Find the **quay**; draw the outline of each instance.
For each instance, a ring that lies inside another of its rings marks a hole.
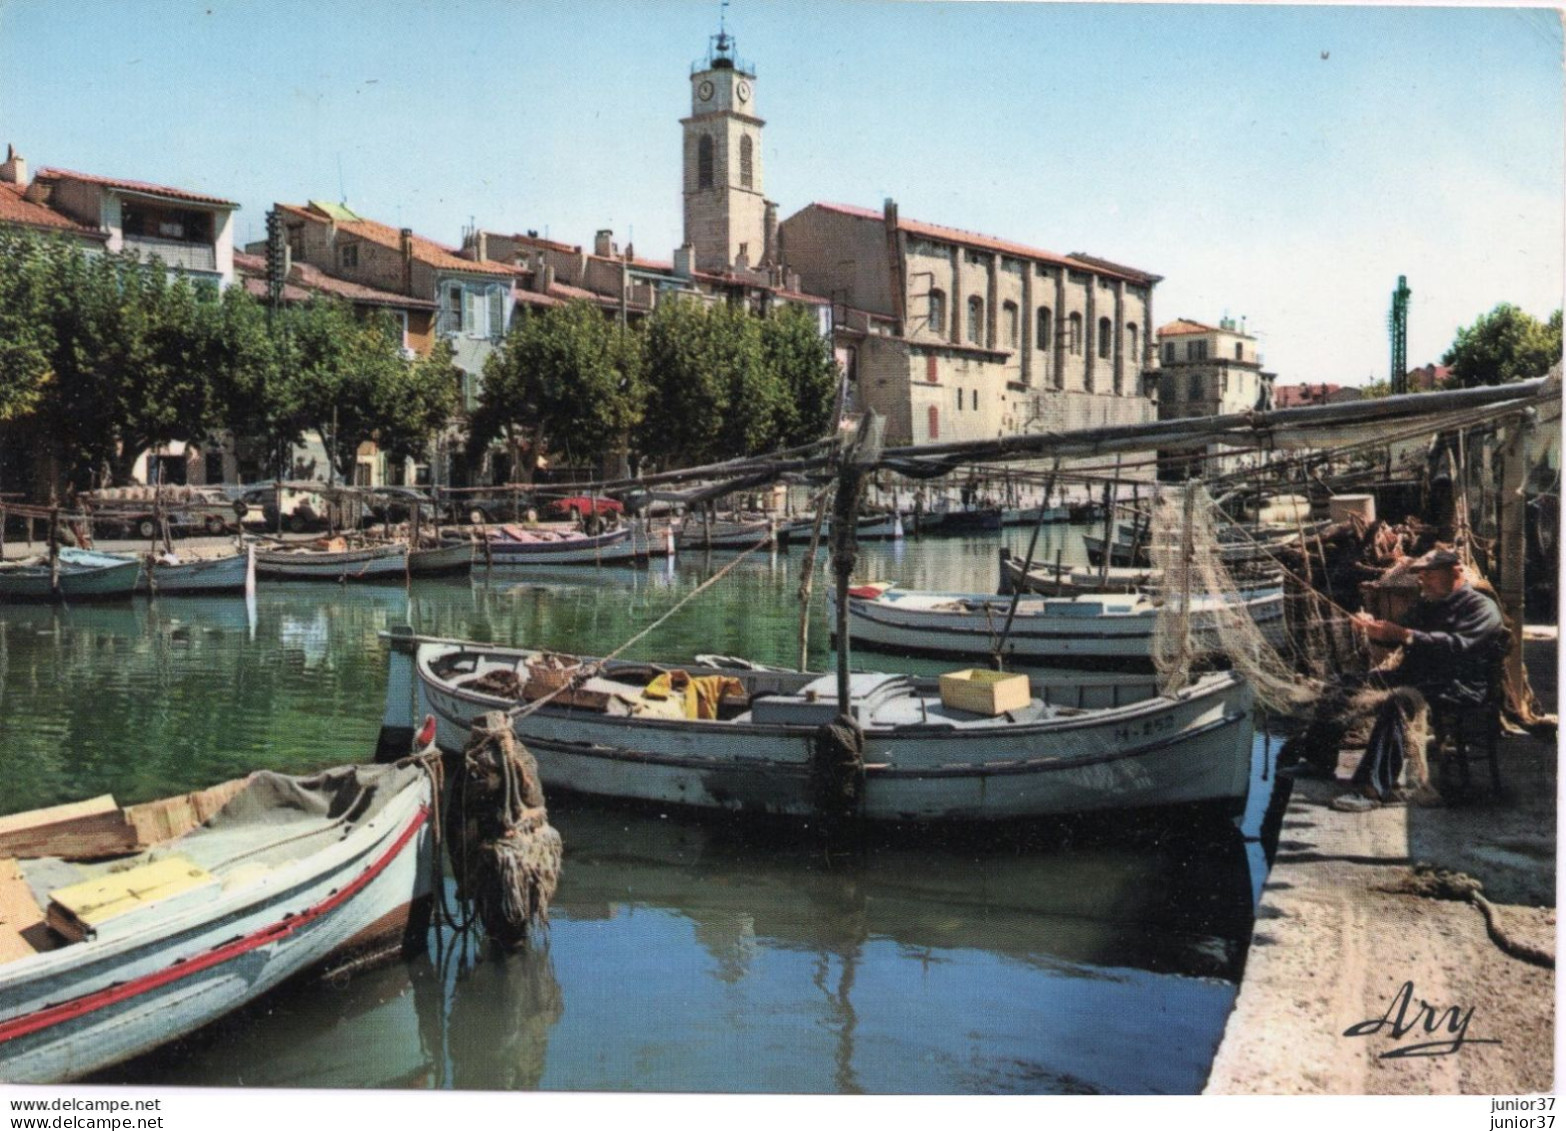
[[[1329,803],[1343,791],[1361,750],[1342,751],[1338,781],[1296,780],[1284,808],[1276,853],[1256,913],[1243,981],[1204,1091],[1210,1094],[1383,1094],[1547,1092],[1553,1088],[1555,971],[1506,955],[1490,937],[1484,916],[1475,904],[1424,894],[1423,864],[1479,879],[1507,938],[1554,955],[1557,753],[1554,737],[1515,735],[1502,737],[1498,754],[1505,796],[1445,807],[1391,806],[1360,813],[1336,811]],[[1554,627],[1528,630],[1524,660],[1543,709],[1556,712],[1557,641]],[[1454,1006],[1465,1031],[1461,1047],[1444,1055],[1386,1056],[1398,1048],[1451,1039]],[[1393,1036],[1403,985],[1412,984],[1404,1035]],[[1377,1018],[1388,1022],[1364,1036],[1346,1036],[1344,1031]],[[1417,1017],[1421,1000],[1435,1009]]]

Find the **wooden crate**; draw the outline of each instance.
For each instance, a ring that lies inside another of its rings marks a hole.
[[[939,680],[942,704],[948,708],[995,716],[1027,706],[1032,697],[1029,677],[1024,674],[999,672],[983,669],[966,669],[941,675]]]

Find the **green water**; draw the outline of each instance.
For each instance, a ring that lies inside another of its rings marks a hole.
[[[1257,873],[1254,846],[1078,844],[817,845],[800,837],[598,810],[583,803],[551,808],[568,850],[548,941],[526,956],[478,961],[449,949],[344,982],[287,990],[183,1043],[105,1074],[104,1080],[150,1083],[724,1091],[1193,1091],[1200,1088],[1235,992]],[[251,617],[242,598],[163,598],[109,607],[0,607],[0,813],[112,792],[123,804],[197,788],[263,767],[296,772],[364,758],[375,746],[385,682],[385,654],[377,633],[402,622],[425,633],[601,654],[643,629],[735,556],[716,554],[640,570],[559,569],[548,575],[512,571],[393,587],[261,583]],[[751,556],[628,655],[669,661],[717,651],[777,664],[798,664],[800,550]],[[925,589],[994,590],[998,538],[867,545],[860,574]],[[810,628],[810,666],[829,665],[821,573]],[[1039,557],[1079,560],[1081,531],[1055,527]],[[861,666],[915,667],[866,653]]]

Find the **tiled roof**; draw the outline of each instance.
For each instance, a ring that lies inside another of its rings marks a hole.
[[[306,298],[312,293],[324,293],[359,304],[388,306],[406,309],[434,310],[438,306],[434,302],[386,291],[334,277],[309,264],[294,263],[284,289],[285,302]],[[265,294],[266,261],[264,257],[237,252],[233,255],[235,270],[249,278],[259,277],[262,284],[260,294]]]
[[[414,259],[436,269],[515,278],[518,272],[515,267],[495,261],[479,261],[462,258],[454,249],[414,233],[411,238]],[[401,235],[399,229],[372,220],[363,219],[355,221],[336,221],[336,228],[365,240],[401,252]],[[275,207],[283,212],[293,214],[317,223],[326,224],[331,222],[325,215],[307,207],[279,203]]]
[[[9,183],[0,183],[0,223],[26,226],[45,230],[66,232],[85,237],[106,239],[106,233],[84,226],[48,205],[24,199],[25,186]]]
[[[1158,278],[1139,270],[1112,264],[1105,260],[1076,258],[983,234],[899,217],[898,229],[912,235],[1015,256],[1123,278],[1133,282],[1144,283]],[[814,201],[813,207],[862,219],[884,221],[884,213],[856,206]]]
[[[1157,332],[1160,337],[1204,333],[1219,332],[1221,328],[1204,324],[1182,317],[1159,328]]]
[[[49,180],[66,179],[134,192],[161,196],[218,207],[236,209],[240,207],[238,203],[220,198],[190,192],[182,189],[136,181],[104,177],[51,167],[42,169],[37,174],[35,179]]]
[[[1330,383],[1323,384],[1309,383],[1301,384],[1275,385],[1274,390],[1274,406],[1281,408],[1323,403],[1330,396],[1340,390],[1342,386]]]

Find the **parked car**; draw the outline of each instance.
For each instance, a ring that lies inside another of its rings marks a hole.
[[[402,486],[385,486],[374,489],[367,497],[362,516],[365,525],[408,522],[416,505],[421,511],[425,522],[437,516],[437,503],[428,493],[417,488]]]
[[[157,520],[160,510],[173,536],[203,533],[216,536],[229,532],[234,527],[234,510],[221,488],[179,485],[162,488],[135,486],[102,489],[80,495],[80,503],[91,516],[94,529],[99,536],[115,534],[125,537],[153,538],[158,532]]]
[[[509,492],[490,494],[463,492],[459,493],[443,493],[439,496],[440,510],[443,521],[483,525],[536,520],[537,515],[531,495],[524,493],[513,494]]]
[[[612,515],[617,519],[624,514],[625,507],[616,500],[608,497],[579,495],[550,501],[545,508],[545,513],[551,517],[567,518],[579,520],[591,514],[596,515],[601,518]]]
[[[278,530],[280,509],[283,529],[293,532],[304,532],[324,529],[328,526],[326,499],[313,491],[285,487],[279,492],[276,484],[255,485],[238,498],[246,507],[242,523],[259,525],[268,530]]]

